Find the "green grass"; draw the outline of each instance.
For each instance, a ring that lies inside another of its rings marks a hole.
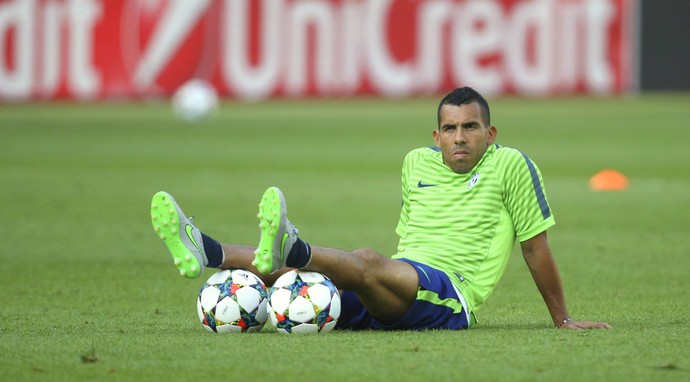
[[[267,330],[255,335],[211,335],[198,324],[194,300],[201,282],[180,278],[164,248],[151,229],[148,209],[151,196],[161,188],[172,193],[201,229],[224,242],[257,243],[256,206],[265,187],[280,185],[289,201],[291,218],[310,242],[339,248],[372,247],[391,255],[397,245],[394,232],[400,202],[399,171],[404,154],[414,147],[430,145],[437,99],[389,100],[275,101],[255,104],[229,103],[208,123],[190,126],[175,120],[166,104],[0,104],[0,374],[4,380],[252,380],[359,381],[370,380],[569,381],[690,380],[690,280],[690,150],[690,94],[621,98],[493,99],[493,122],[499,129],[498,143],[521,149],[540,165],[557,223],[548,236],[560,267],[571,314],[578,319],[607,320],[614,328],[609,331],[562,331],[552,329],[546,309],[517,249],[497,290],[478,314],[480,322],[476,329],[460,332],[336,332],[322,336],[282,336]],[[605,168],[619,169],[631,179],[626,192],[598,193],[588,190],[588,177]]]

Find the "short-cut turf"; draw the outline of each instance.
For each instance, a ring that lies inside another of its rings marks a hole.
[[[274,101],[261,103],[224,103],[214,119],[195,126],[176,121],[167,103],[0,104],[0,355],[0,373],[6,381],[34,380],[75,381],[110,380],[238,380],[377,381],[456,380],[479,381],[594,381],[688,380],[690,376],[690,308],[688,301],[690,258],[690,149],[690,98],[688,94],[604,98],[490,99],[498,143],[519,148],[540,166],[557,223],[548,237],[560,267],[570,311],[574,318],[609,321],[612,331],[556,331],[517,248],[500,285],[478,314],[479,326],[465,332],[337,332],[316,336],[280,336],[267,327],[259,334],[222,336],[205,332],[198,321],[194,300],[210,269],[195,281],[182,278],[151,226],[148,209],[152,194],[161,189],[171,193],[202,231],[222,241],[255,245],[259,239],[255,208],[267,186],[280,186],[290,204],[290,218],[300,229],[301,236],[313,244],[343,248],[372,247],[391,255],[397,243],[394,231],[400,204],[399,166],[409,149],[432,144],[437,99],[389,100]],[[625,192],[592,192],[587,180],[601,169],[614,168],[629,177],[630,187]]]

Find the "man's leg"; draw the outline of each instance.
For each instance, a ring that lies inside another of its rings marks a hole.
[[[371,315],[384,323],[392,323],[402,318],[415,300],[418,287],[418,274],[410,264],[385,257],[370,249],[358,249],[351,252],[335,249],[312,246],[312,258],[306,270],[319,272],[327,275],[339,289],[351,290],[356,293]],[[241,268],[257,274],[268,285],[272,285],[278,277],[293,268],[281,268],[277,271],[266,275],[261,274],[252,264],[255,254],[256,247],[250,246],[222,244],[226,254],[225,261],[220,268]]]
[[[219,268],[224,269],[244,269],[257,275],[268,286],[272,285],[278,277],[292,269],[290,268],[282,268],[275,272],[265,275],[259,272],[252,263],[255,257],[254,253],[257,248],[253,246],[230,244],[222,244],[222,247],[225,254],[225,259]]]
[[[268,285],[272,285],[276,279],[290,269],[285,267],[284,251],[289,253],[292,248],[303,251],[310,246],[295,237],[297,232],[291,224],[283,224],[283,230],[276,230],[269,236],[267,223],[262,230],[262,240],[268,243],[268,258],[279,259],[268,265],[269,274],[262,274],[255,265],[259,250],[254,246],[222,244],[203,234],[184,214],[170,194],[160,192],[153,197],[151,209],[153,226],[172,255],[174,262],[182,275],[192,278],[198,277],[207,265],[223,269],[232,268],[246,269],[258,275]],[[308,266],[302,268],[323,273],[329,277],[337,287],[355,292],[372,315],[383,322],[393,322],[403,317],[415,299],[418,286],[418,275],[411,265],[384,257],[371,249],[359,249],[352,252],[313,246],[310,250]],[[287,221],[285,202],[279,190],[273,189],[273,196],[281,196],[274,200],[279,211],[282,206],[284,212],[277,216],[277,222],[283,219]],[[220,250],[222,261],[215,260],[209,263],[209,256],[216,258]],[[276,248],[282,252],[276,257],[271,250]],[[289,229],[290,240],[283,240],[283,235],[288,235]],[[277,245],[272,245],[275,239],[279,240]],[[285,247],[286,241],[290,246]]]
[[[416,270],[408,263],[388,258],[371,249],[358,249],[351,252],[318,247],[312,247],[312,258],[306,270],[316,271],[324,274],[330,278],[338,288],[353,291],[367,309],[371,316],[383,323],[393,323],[403,318],[416,299],[419,282]]]
[[[282,192],[277,187],[271,187],[265,192],[259,205],[259,214],[261,238],[252,263],[262,274],[269,274],[285,267],[297,268],[321,272],[330,278],[339,289],[353,290],[372,316],[385,323],[392,323],[402,318],[415,301],[419,282],[417,272],[410,264],[385,257],[370,249],[359,249],[352,252],[321,247],[312,247],[297,236],[298,232],[287,218],[287,206]]]

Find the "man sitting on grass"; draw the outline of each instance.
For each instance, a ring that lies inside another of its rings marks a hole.
[[[437,111],[438,127],[432,131],[435,146],[415,149],[405,157],[402,172],[402,208],[396,231],[400,238],[397,253],[389,258],[369,248],[348,251],[310,245],[298,236],[298,232],[288,219],[285,198],[277,187],[267,189],[258,205],[261,235],[258,247],[222,244],[201,232],[184,214],[171,195],[161,191],[153,197],[151,209],[153,226],[171,254],[182,275],[196,279],[206,267],[223,268],[242,268],[260,274],[267,286],[289,269],[296,268],[324,273],[343,291],[341,316],[336,327],[355,329],[467,329],[476,322],[475,314],[496,286],[506,266],[516,237],[533,279],[545,302],[556,328],[609,328],[608,323],[572,320],[567,310],[560,277],[547,240],[546,230],[555,224],[545,193],[540,171],[530,159],[518,150],[496,144],[497,128],[491,125],[488,102],[469,86],[453,90],[441,100]]]

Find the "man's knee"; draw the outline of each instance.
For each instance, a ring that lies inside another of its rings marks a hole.
[[[360,260],[367,268],[378,265],[383,262],[386,258],[381,255],[380,253],[373,249],[369,248],[359,248],[352,251]]]
[[[358,287],[355,292],[372,316],[383,322],[394,322],[400,319],[414,303],[417,294],[418,284],[418,277],[416,271],[411,264],[384,256],[371,248],[361,248],[352,251],[361,267],[358,274]]]
[[[385,272],[386,263],[393,260],[383,256],[378,252],[370,248],[359,248],[352,251],[354,255],[358,257],[360,266],[359,272],[360,276],[359,275],[360,280],[363,284],[378,283]]]

